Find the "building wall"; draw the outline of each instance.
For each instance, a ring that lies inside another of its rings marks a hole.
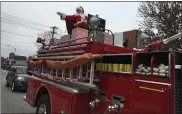
[[[148,44],[151,42],[151,38],[147,35],[144,33],[138,30],[131,30],[129,31],[123,32],[123,40],[124,42],[127,38],[128,40],[128,48],[132,48],[133,50],[133,48],[142,49]]]
[[[144,33],[136,29],[137,30],[133,30],[122,32],[114,33],[115,37],[115,45],[118,46],[123,47],[123,42],[127,40],[128,38],[128,47],[126,48],[134,49],[132,48],[142,49],[149,43],[151,42],[151,38],[147,35]]]
[[[127,31],[123,32],[123,40],[124,42],[127,38],[128,40],[128,48],[136,48],[137,46],[137,30],[130,30],[132,31]]]

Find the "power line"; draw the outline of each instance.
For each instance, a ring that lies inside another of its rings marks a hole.
[[[14,33],[6,31],[2,31],[0,32],[5,32],[6,33],[18,35],[23,36],[34,38],[36,38],[36,37],[25,35],[17,33]]]
[[[35,27],[28,25],[29,23],[30,25],[30,22],[37,25],[37,24],[40,25],[44,25],[42,24],[41,24],[34,22],[19,18],[18,20],[18,17],[12,16],[8,14],[2,12],[3,15],[5,15],[5,17],[1,17],[1,22],[4,22],[5,23],[14,25],[30,29],[35,30],[47,32],[51,32],[46,30],[45,30]],[[12,33],[7,31],[3,31],[1,32],[6,32],[7,33],[19,35],[28,37],[32,37],[33,36],[29,36],[16,33]],[[62,34],[58,34],[56,35],[61,35],[62,37]],[[46,24],[45,26],[47,26]],[[33,38],[35,38],[34,36]]]
[[[41,31],[47,31],[45,30],[34,27],[32,27],[28,25],[21,24],[16,22],[12,22],[5,20],[1,19],[1,23],[2,22],[9,24],[16,25],[22,27],[36,30]]]
[[[2,15],[1,20],[1,21],[5,23],[15,25],[26,28],[40,31],[46,31],[48,30],[44,30],[39,28],[37,28],[37,26],[41,27],[39,26],[44,27],[42,26],[46,27],[50,27],[48,25],[44,25],[36,22],[31,21],[21,18],[14,16],[1,12],[4,17]]]
[[[11,22],[15,22],[28,25],[34,26],[38,27],[45,28],[45,27],[37,25],[38,24],[33,24],[29,22],[20,20],[15,18],[10,18],[6,16],[4,17],[5,16],[1,16],[1,19],[7,20]],[[46,28],[48,28],[47,26]]]
[[[30,27],[30,25],[38,27],[36,26],[38,26],[42,28],[46,28],[44,27],[49,28],[50,28],[50,26],[42,24],[35,22],[25,19],[10,15],[11,14],[8,14],[1,12],[2,13],[1,18],[1,20],[7,21],[9,21],[4,23],[9,23],[7,22],[11,23],[15,22],[14,23],[16,22],[16,24],[20,24],[27,25]],[[44,30],[39,28],[35,28],[42,31],[46,31]]]
[[[35,24],[37,27],[37,25],[45,27],[50,27],[50,26],[38,23],[39,22],[35,22],[25,19],[15,16],[2,12],[1,13],[1,14],[12,19],[15,18],[13,19],[24,21],[22,22],[27,22],[33,24]]]
[[[44,30],[41,28],[45,28],[46,27],[41,27],[37,25],[34,25],[30,23],[26,22],[22,22],[18,20],[16,20],[6,17],[1,17],[1,21],[4,21],[8,23],[15,23],[21,25],[27,25],[27,26],[35,28],[41,30],[39,29]]]
[[[20,20],[9,18],[10,17],[5,17],[1,16],[1,19],[11,22],[14,22],[22,24],[30,25],[35,27],[44,28],[46,28],[41,26],[40,26],[26,22],[24,22]]]

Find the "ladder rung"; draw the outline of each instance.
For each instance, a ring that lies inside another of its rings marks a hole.
[[[59,50],[60,51],[61,50],[68,49],[81,48],[88,46],[85,44],[80,44],[82,45],[77,45],[65,47],[56,48],[54,49],[46,50],[38,51],[38,53],[42,53],[55,51]]]
[[[38,54],[39,57],[52,56],[66,55],[73,54],[81,54],[86,52],[82,50],[78,51],[74,51],[64,52],[55,53],[47,54]]]

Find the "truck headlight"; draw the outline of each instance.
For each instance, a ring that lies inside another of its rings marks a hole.
[[[24,81],[24,78],[22,77],[17,77],[17,80],[22,81]]]

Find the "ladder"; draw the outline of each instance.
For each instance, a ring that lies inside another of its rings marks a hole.
[[[37,73],[37,75],[42,75],[42,74],[46,75],[51,76],[52,80],[54,77],[55,81],[57,80],[61,80],[61,83],[68,82],[75,83],[73,84],[78,84],[90,87],[96,87],[96,85],[94,85],[95,66],[95,61],[94,59],[91,63],[84,66],[75,67],[73,68],[61,69],[57,69],[47,68],[44,66],[43,65],[39,66],[29,66],[30,69],[32,69],[28,71],[33,73],[31,74]],[[64,60],[64,61],[69,59],[72,57],[69,57],[64,59],[60,58],[62,59],[57,58],[56,61],[63,60]],[[44,59],[52,59],[49,57],[44,57]],[[39,59],[41,59],[41,57],[36,58]],[[55,61],[55,58],[54,59]]]

